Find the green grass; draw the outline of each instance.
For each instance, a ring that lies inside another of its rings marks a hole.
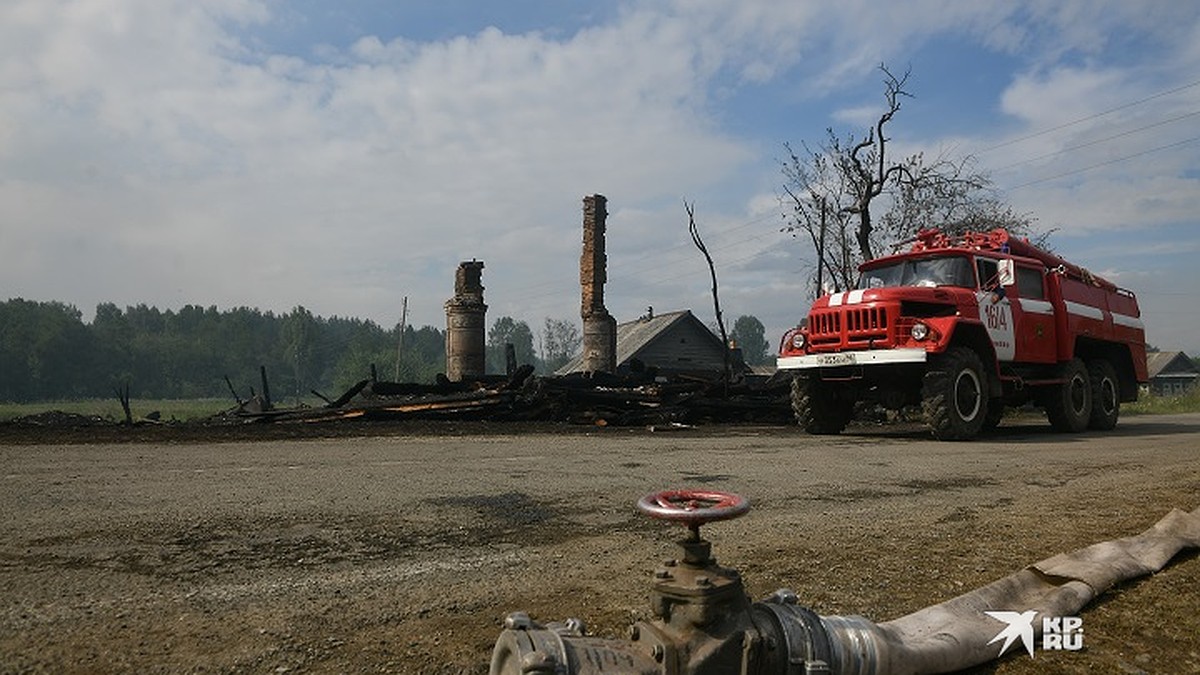
[[[1122,413],[1135,414],[1162,414],[1200,412],[1200,387],[1194,387],[1189,393],[1179,396],[1158,396],[1142,394],[1137,402],[1122,404]]]
[[[234,407],[235,403],[231,398],[180,399],[133,399],[129,402],[134,420],[142,419],[154,411],[159,411],[161,421],[186,421],[201,420]],[[116,421],[123,421],[124,414],[119,401],[115,397],[106,399],[67,400],[24,403],[0,402],[0,423],[19,417],[52,411],[84,415],[93,415]],[[276,408],[288,408],[298,404],[295,398],[274,401]],[[317,407],[325,403],[313,396],[300,401],[300,405]]]
[[[117,421],[124,420],[124,413],[116,397],[109,399],[51,401],[32,403],[10,403],[0,402],[0,422],[24,416],[53,411],[85,415],[93,415]],[[130,407],[134,419],[140,419],[157,410],[164,421],[176,420],[183,421],[202,419],[233,407],[232,399],[207,399],[177,400],[130,400]]]

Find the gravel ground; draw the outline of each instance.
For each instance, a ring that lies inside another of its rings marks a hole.
[[[503,616],[518,608],[543,621],[582,617],[596,635],[621,636],[629,622],[648,618],[649,574],[672,550],[678,529],[637,516],[632,504],[646,492],[672,487],[699,487],[740,492],[754,503],[747,517],[706,527],[721,563],[741,569],[753,598],[787,586],[821,614],[860,614],[880,622],[943,601],[1056,553],[1145,530],[1172,508],[1200,508],[1200,414],[1127,418],[1110,434],[1056,435],[1040,419],[1009,422],[987,440],[937,444],[909,427],[854,427],[842,437],[813,438],[791,428],[718,426],[676,431],[451,425],[377,425],[200,432],[165,429],[0,432],[0,672],[484,673]],[[1200,560],[1190,551],[1156,575],[1119,586],[1084,611],[1085,650],[1011,655],[979,672],[1200,672]]]

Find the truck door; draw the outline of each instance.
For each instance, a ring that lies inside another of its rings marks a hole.
[[[981,257],[976,260],[978,282],[977,299],[980,319],[984,326],[993,345],[998,362],[1010,362],[1014,360],[1016,353],[1016,345],[1013,314],[1007,288],[1000,283],[997,260]]]
[[[1054,308],[1046,292],[1044,269],[1043,265],[1017,261],[1015,268],[1015,282],[1008,295],[1013,296],[1012,307],[1017,345],[1016,360],[1024,362],[1052,363],[1056,360],[1055,323]]]

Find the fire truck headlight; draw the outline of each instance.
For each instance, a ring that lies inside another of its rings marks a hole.
[[[793,335],[791,339],[791,344],[794,349],[801,350],[803,349],[806,343],[806,337],[804,333],[797,332]]]
[[[912,338],[918,341],[923,341],[929,336],[929,327],[923,323],[918,322],[913,324],[911,331]]]

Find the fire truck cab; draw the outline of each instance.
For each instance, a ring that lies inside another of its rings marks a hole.
[[[1005,407],[1033,402],[1044,409],[1055,430],[1113,429],[1117,422],[1121,402],[1136,401],[1139,383],[1147,381],[1144,332],[1135,295],[1002,229],[951,237],[936,230],[921,231],[909,251],[863,263],[858,288],[819,297],[800,326],[782,336],[777,368],[793,372],[792,405],[799,423],[811,434],[841,433],[860,402],[874,402],[892,410],[918,404],[933,435],[942,440],[966,440],[999,423]]]

